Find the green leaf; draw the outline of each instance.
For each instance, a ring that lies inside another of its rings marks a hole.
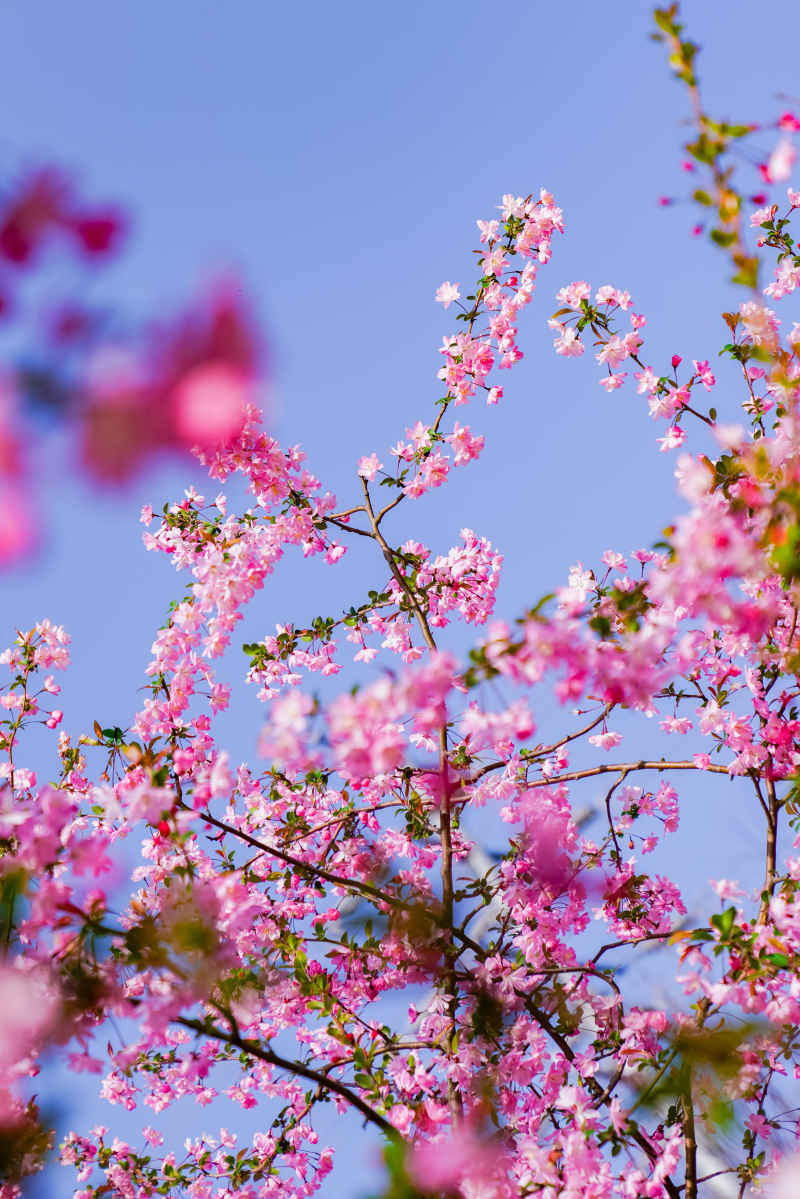
[[[653,16],[657,27],[666,33],[677,35],[681,27],[675,22],[675,18],[677,11],[677,6],[673,4],[663,9],[659,8],[655,9]]]
[[[736,908],[732,906],[720,913],[711,916],[711,923],[719,932],[722,939],[727,939],[733,927],[736,914]]]
[[[758,279],[758,259],[748,257],[741,262],[739,271],[732,277],[731,282],[747,287],[751,289],[757,287]]]

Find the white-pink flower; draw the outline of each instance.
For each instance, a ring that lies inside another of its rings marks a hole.
[[[660,446],[661,452],[664,452],[679,448],[682,446],[686,438],[686,432],[679,426],[672,426],[667,431],[666,435],[662,438],[657,439]]]
[[[790,177],[797,155],[797,151],[790,139],[784,136],[779,141],[769,158],[767,165],[767,170],[772,182],[782,182]]]
[[[446,281],[440,285],[435,294],[436,301],[442,303],[446,310],[452,302],[457,301],[460,297],[459,284]]]
[[[383,464],[378,458],[377,454],[373,452],[372,454],[363,457],[359,460],[358,469],[358,474],[370,482],[374,478],[378,471],[382,469]]]

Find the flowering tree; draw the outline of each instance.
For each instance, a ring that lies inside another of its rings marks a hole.
[[[101,1074],[103,1098],[155,1121],[124,1140],[102,1126],[66,1137],[60,1159],[77,1170],[78,1199],[104,1195],[244,1199],[315,1194],[333,1167],[333,1149],[319,1146],[315,1112],[325,1103],[352,1115],[385,1150],[390,1199],[449,1195],[613,1198],[749,1194],[766,1173],[790,1195],[800,1012],[800,859],[790,852],[800,809],[798,606],[800,602],[800,324],[785,334],[772,307],[800,284],[800,258],[789,229],[800,193],[763,201],[748,220],[732,181],[731,152],[753,128],[715,122],[703,112],[693,61],[675,6],[656,15],[676,72],[689,88],[697,123],[690,164],[709,178],[695,193],[749,297],[723,317],[724,354],[741,370],[741,403],[728,394],[708,407],[716,382],[709,361],[654,363],[647,357],[645,322],[622,287],[575,281],[558,289],[555,352],[595,358],[608,392],[631,380],[665,430],[660,449],[678,451],[676,474],[686,508],[656,550],[607,551],[595,570],[577,565],[559,590],[509,623],[492,618],[501,555],[469,528],[446,554],[391,537],[393,511],[411,505],[480,455],[485,439],[460,420],[458,408],[504,398],[499,373],[519,360],[518,325],[565,226],[551,194],[503,197],[498,218],[479,221],[478,279],[470,289],[447,281],[436,297],[459,323],[441,344],[441,397],[388,452],[362,455],[344,507],[305,467],[302,452],[277,445],[248,406],[243,426],[197,447],[214,487],[239,474],[251,495],[250,507],[234,512],[223,490],[210,501],[196,492],[143,516],[146,548],[169,555],[184,582],[152,649],[149,693],[129,729],[101,724],[80,737],[63,732],[56,673],[68,666],[68,635],[46,619],[21,632],[2,656],[2,928],[2,1194],[15,1195],[49,1142],[25,1083],[45,1046],[63,1046],[72,1068]],[[374,548],[374,587],[345,610],[286,625],[245,646],[249,681],[267,710],[260,747],[267,766],[234,765],[213,731],[231,696],[215,671],[247,606],[292,546],[337,566],[354,536]],[[678,826],[682,778],[721,774],[761,813],[763,881],[754,895],[727,879],[714,882],[706,912],[687,915],[679,888],[659,869],[663,839]],[[252,1131],[193,1136],[183,1148],[165,1146],[159,1116],[182,1097],[206,1106],[222,1093],[258,1116]],[[42,786],[25,756],[25,733],[38,724],[57,738],[57,778]],[[668,1011],[642,991],[637,965],[655,946],[674,981]],[[335,676],[351,655],[365,676],[357,688],[320,700],[309,676]],[[578,814],[583,780],[605,780],[599,833],[587,837]],[[447,629],[458,621],[484,628],[465,662],[448,650]],[[494,861],[470,834],[480,808],[506,839]],[[770,184],[787,176],[792,148],[782,141],[766,166]],[[556,705],[565,709],[562,735],[537,737],[536,723]],[[131,840],[144,838],[129,884],[97,885],[131,861]],[[757,290],[759,263],[773,273],[763,293]],[[619,752],[622,726],[637,749]]]

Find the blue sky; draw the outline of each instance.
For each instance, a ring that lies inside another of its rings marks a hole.
[[[666,68],[663,49],[648,42],[650,5],[634,0],[562,5],[513,0],[499,8],[450,0],[402,5],[138,0],[137,4],[11,0],[0,19],[5,54],[0,163],[8,171],[44,160],[65,164],[92,195],[118,198],[135,217],[129,248],[101,283],[101,295],[144,317],[168,315],[217,271],[239,269],[266,329],[273,360],[269,423],[282,441],[306,445],[310,465],[347,503],[356,494],[355,465],[362,453],[385,451],[439,396],[437,346],[453,324],[432,298],[441,280],[471,280],[476,217],[490,217],[501,193],[551,189],[563,207],[567,226],[520,326],[525,362],[504,380],[506,397],[499,410],[474,409],[469,420],[488,439],[484,456],[438,494],[402,507],[391,533],[397,542],[411,535],[445,551],[464,524],[491,538],[507,556],[498,610],[511,617],[562,581],[573,561],[595,564],[604,549],[650,545],[676,510],[670,456],[657,454],[655,426],[632,389],[605,396],[591,363],[556,359],[546,324],[557,288],[576,277],[625,287],[647,318],[646,359],[715,357],[721,338],[720,310],[731,303],[719,254],[687,235],[695,216],[687,206],[660,211],[656,198],[687,184],[679,169],[685,98]],[[65,725],[76,731],[94,719],[126,726],[135,710],[152,636],[178,586],[165,560],[141,549],[139,506],[177,496],[200,471],[164,464],[119,494],[97,491],[62,467],[69,448],[53,438],[36,453],[49,539],[39,559],[6,576],[0,599],[5,634],[45,614],[66,625],[73,637],[75,665],[64,689]],[[710,109],[720,116],[748,120],[775,116],[775,91],[796,89],[797,8],[788,0],[770,4],[770,21],[754,19],[751,3],[685,4]],[[261,635],[285,618],[309,619],[324,587],[326,612],[384,578],[380,563],[356,545],[336,571],[288,563],[256,602],[246,632]],[[249,695],[233,752],[251,753],[260,715]],[[721,369],[718,408],[733,414]]]

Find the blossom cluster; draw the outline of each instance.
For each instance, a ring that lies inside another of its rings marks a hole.
[[[454,413],[484,394],[490,410],[504,395],[495,373],[520,361],[518,320],[565,224],[552,195],[535,196],[503,196],[496,218],[479,221],[478,279],[470,289],[443,282],[435,297],[462,322],[441,344],[443,398],[388,451],[362,454],[344,507],[306,466],[302,450],[280,446],[249,402],[197,440],[215,498],[188,489],[178,501],[142,511],[146,549],[166,556],[181,577],[180,593],[152,644],[146,696],[126,728],[98,723],[77,737],[66,731],[56,673],[69,667],[68,634],[45,619],[18,634],[0,658],[0,899],[6,932],[0,986],[6,1020],[0,1040],[0,1129],[11,1146],[0,1195],[13,1199],[50,1141],[29,1089],[46,1048],[65,1054],[71,1069],[97,1075],[111,1124],[115,1107],[142,1114],[141,1132],[116,1136],[105,1123],[66,1135],[59,1155],[76,1179],[75,1199],[168,1195],[202,1199],[305,1199],[325,1187],[337,1155],[320,1141],[318,1110],[327,1102],[384,1143],[391,1199],[457,1195],[462,1199],[694,1199],[730,1175],[743,1197],[766,1177],[786,1188],[796,1168],[800,934],[800,653],[800,340],[758,294],[723,317],[731,338],[721,350],[740,374],[742,405],[726,387],[724,421],[705,398],[723,391],[709,365],[719,346],[682,375],[677,353],[663,370],[645,360],[642,317],[624,289],[579,280],[557,290],[556,352],[577,359],[591,334],[608,392],[622,386],[627,362],[654,418],[670,422],[661,448],[681,448],[675,470],[684,510],[654,549],[608,549],[594,567],[576,562],[562,587],[513,621],[494,614],[502,554],[471,528],[448,550],[390,537],[391,515],[479,456],[486,438]],[[245,645],[242,672],[264,702],[259,762],[235,762],[220,738],[220,716],[236,699],[218,671],[247,608],[292,552],[345,570],[353,536],[373,543],[376,585],[348,609],[287,623]],[[710,880],[707,907],[699,912],[671,875],[663,843],[681,827],[682,779],[713,775],[754,808],[764,830],[755,893],[729,878]],[[170,1108],[197,1104],[210,1125],[178,1147],[166,1144]],[[790,213],[762,212],[760,252],[786,253]],[[253,1131],[214,1124],[220,1097],[257,1116]],[[639,962],[653,952],[671,985],[655,996],[642,983]],[[58,764],[41,783],[32,764],[35,726]],[[466,657],[447,638],[460,624],[481,629]],[[239,512],[225,487],[232,475],[244,482],[248,506]],[[786,270],[767,294],[775,303],[794,293]],[[584,814],[585,782],[602,787],[597,810]],[[487,853],[477,831],[489,826],[500,851]],[[335,678],[346,666],[360,681],[349,691]],[[545,732],[561,714],[563,734]]]

